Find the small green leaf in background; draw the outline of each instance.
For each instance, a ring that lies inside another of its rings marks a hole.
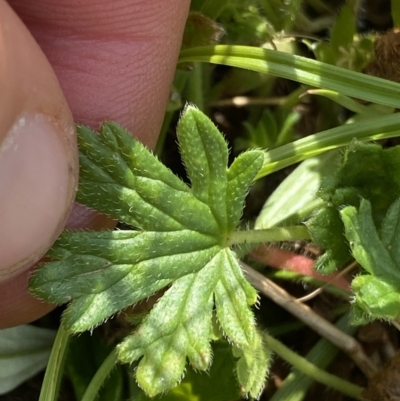
[[[398,28],[399,26],[400,28],[400,2],[396,0],[391,0],[391,13],[393,21],[394,26]]]
[[[358,276],[353,280],[352,285],[355,295],[355,304],[353,312],[353,322],[360,323],[375,319],[397,319],[400,315],[400,254],[398,245],[400,237],[400,199],[396,200],[390,208],[382,223],[379,234],[374,222],[371,204],[368,200],[362,199],[359,210],[352,206],[348,206],[341,211],[341,215],[345,228],[345,234],[350,246],[353,255],[357,262],[364,268],[366,272]]]
[[[341,9],[339,14],[332,29],[331,36],[331,46],[336,58],[340,57],[344,50],[349,49],[353,42],[353,38],[355,34],[356,28],[356,15],[354,10],[349,4],[345,4]]]
[[[217,23],[212,19],[206,16],[199,12],[193,12],[193,11],[189,13],[188,18],[186,22],[185,29],[182,42],[182,49],[208,45],[217,43],[221,38],[224,34],[224,30],[222,26]]]
[[[71,332],[80,332],[92,328],[127,307],[147,298],[163,288],[169,286],[150,313],[145,317],[140,327],[124,340],[117,350],[120,361],[130,363],[140,359],[136,372],[137,383],[150,397],[166,392],[182,380],[188,359],[195,370],[208,370],[212,360],[211,345],[213,338],[212,320],[216,318],[222,332],[231,343],[242,352],[238,364],[245,364],[256,376],[238,375],[239,383],[244,394],[256,397],[261,390],[268,365],[267,354],[263,353],[250,307],[257,301],[257,293],[245,278],[235,255],[228,245],[229,236],[239,223],[247,190],[263,164],[263,152],[256,150],[243,153],[227,168],[228,148],[224,139],[212,122],[196,108],[190,106],[185,109],[178,126],[178,137],[181,153],[191,184],[190,189],[142,145],[116,124],[105,123],[98,134],[83,126],[79,130],[81,177],[78,200],[137,228],[133,231],[93,232],[66,232],[57,241],[49,254],[53,261],[42,266],[31,280],[31,289],[34,294],[50,302],[63,303],[71,301],[64,315],[64,323]],[[252,356],[252,351],[260,357]]]
[[[340,155],[338,151],[331,151],[314,158],[310,158],[302,162],[278,187],[268,199],[264,205],[256,221],[255,227],[258,229],[265,229],[274,227],[282,224],[302,222],[308,215],[303,216],[302,211],[306,209],[309,204],[317,199],[317,193],[323,182],[329,176],[335,173],[337,167]]]
[[[247,133],[246,137],[242,138],[238,138],[235,142],[235,149],[240,150],[252,148],[263,148],[272,149],[291,142],[298,137],[295,126],[298,122],[300,118],[300,113],[293,111],[288,112],[284,109],[280,113],[276,111],[272,114],[271,110],[267,109],[263,113],[256,125],[254,125],[246,121],[243,124],[246,129]]]
[[[23,382],[35,375],[46,367],[55,336],[55,331],[27,325],[12,328],[0,330],[0,394],[4,394],[15,388]]]
[[[372,60],[373,50],[373,36],[364,34],[362,35],[357,34],[357,11],[356,13],[357,6],[354,1],[350,0],[343,5],[332,27],[330,42],[305,40],[304,42],[314,53],[317,60],[351,70],[358,71],[362,71],[365,66]]]
[[[364,144],[354,140],[346,150],[336,174],[331,176],[324,181],[319,196],[327,203],[306,223],[315,244],[328,251],[317,261],[316,267],[321,271],[328,273],[343,266],[350,258],[350,252],[347,242],[343,236],[344,228],[338,211],[345,206],[350,205],[359,208],[361,198],[367,199],[371,202],[372,214],[375,224],[379,227],[389,207],[400,194],[400,147],[385,149],[376,144]]]
[[[187,19],[182,41],[181,49],[187,49],[195,47],[217,44],[225,33],[224,28],[214,20],[199,12],[191,11]],[[190,70],[194,67],[194,63],[186,63],[178,67],[181,69],[186,70]]]

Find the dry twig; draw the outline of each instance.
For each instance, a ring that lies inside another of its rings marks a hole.
[[[365,375],[367,378],[371,378],[377,370],[375,366],[364,352],[360,344],[352,337],[344,333],[338,329],[332,324],[314,312],[311,308],[299,301],[273,282],[246,264],[241,262],[244,271],[250,283],[265,296],[269,298],[295,316],[323,337],[330,341],[349,356]]]

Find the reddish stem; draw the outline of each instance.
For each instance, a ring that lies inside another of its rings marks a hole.
[[[327,282],[349,293],[350,285],[347,279],[342,276],[338,276],[340,272],[326,275],[322,275],[314,271],[314,260],[304,255],[299,255],[292,252],[272,247],[260,246],[250,253],[250,256],[255,260],[271,267],[290,271],[322,281]]]

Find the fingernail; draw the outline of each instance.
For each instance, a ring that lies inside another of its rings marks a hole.
[[[71,184],[75,185],[67,149],[60,134],[58,126],[42,114],[27,114],[18,119],[0,146],[0,282],[18,273],[22,267],[28,266],[39,259],[48,249],[62,228],[69,210],[71,199]]]

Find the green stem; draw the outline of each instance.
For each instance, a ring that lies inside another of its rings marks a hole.
[[[264,335],[264,340],[267,346],[274,352],[297,369],[317,381],[358,400],[363,400],[361,394],[364,389],[347,381],[326,372],[320,369],[302,357],[292,351],[280,342],[267,334]]]
[[[175,113],[171,111],[167,111],[164,116],[164,119],[162,125],[157,142],[154,152],[159,158],[162,155],[168,130],[171,124],[172,118],[174,114]]]
[[[306,94],[309,89],[308,87],[304,86],[300,86],[300,87],[291,92],[289,95],[288,94],[280,106],[288,111],[292,110],[294,106],[295,106],[299,103],[299,99],[302,95]]]
[[[86,390],[81,400],[82,401],[94,401],[97,396],[100,389],[104,382],[111,372],[115,365],[117,361],[117,354],[114,348],[111,352],[103,362],[93,377]]]
[[[258,230],[234,231],[228,239],[228,246],[243,244],[253,243],[257,243],[276,242],[285,241],[306,240],[310,239],[310,234],[305,226],[293,226],[289,227],[277,227],[268,229]]]
[[[386,113],[366,106],[356,101],[349,97],[330,90],[318,89],[311,89],[306,92],[310,95],[316,95],[324,97],[329,99],[343,107],[358,114],[370,117],[377,117],[388,114],[393,114],[393,108],[388,108],[388,111]]]
[[[195,63],[194,68],[191,72],[189,77],[189,81],[187,85],[187,100],[197,106],[200,110],[204,111],[204,106],[203,83],[203,69],[201,63]]]
[[[304,400],[309,389],[314,381],[312,378],[306,376],[295,368],[285,379],[269,401],[300,401]],[[339,349],[326,339],[321,339],[311,350],[306,356],[306,359],[311,363],[321,369],[324,369],[328,367],[336,357],[339,352]],[[353,335],[357,330],[357,328],[349,323],[349,317],[347,313],[341,317],[335,325],[338,329],[348,334]]]
[[[57,399],[64,366],[64,362],[69,338],[69,335],[62,323],[58,330],[51,352],[41,389],[39,401],[54,401]]]
[[[170,127],[172,119],[176,111],[166,111],[163,122],[155,149],[154,153],[159,156],[161,155],[164,148],[167,132]],[[189,74],[188,73],[177,70],[175,74],[173,85],[177,93],[182,94],[187,82]]]

